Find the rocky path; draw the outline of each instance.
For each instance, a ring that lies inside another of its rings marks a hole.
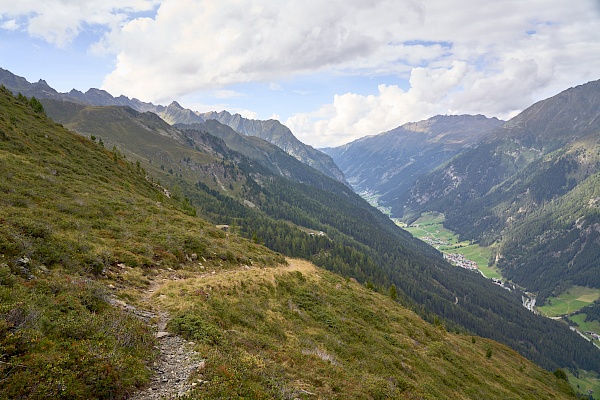
[[[193,350],[194,342],[189,342],[179,336],[167,333],[166,326],[170,316],[164,312],[158,313],[139,309],[114,298],[112,303],[125,309],[154,327],[158,343],[159,355],[150,366],[153,373],[149,386],[144,389],[132,394],[128,399],[135,400],[154,400],[175,399],[185,395],[193,388],[204,383],[202,379],[194,378],[205,369],[205,362],[198,353]],[[144,296],[143,302],[147,303],[152,293],[158,288],[159,284],[153,284]]]

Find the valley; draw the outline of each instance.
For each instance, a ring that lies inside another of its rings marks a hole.
[[[445,341],[467,336],[466,344],[485,343],[484,361],[494,359],[501,346],[513,347],[507,365],[523,365],[518,357],[525,357],[549,371],[580,366],[589,371],[600,371],[594,347],[571,332],[566,325],[534,315],[523,308],[519,297],[471,271],[452,266],[432,247],[403,230],[336,179],[325,176],[266,140],[241,134],[215,120],[198,125],[171,126],[153,114],[119,106],[90,106],[43,98],[41,112],[36,112],[30,99],[3,90],[2,138],[4,186],[2,223],[7,225],[0,242],[6,259],[2,279],[17,288],[27,288],[26,279],[42,279],[45,270],[53,272],[47,279],[71,279],[75,275],[101,282],[122,301],[134,303],[156,276],[169,275],[156,300],[157,311],[171,313],[170,331],[211,346],[224,339],[228,350],[199,346],[217,362],[211,376],[216,393],[236,386],[246,394],[319,393],[329,397],[353,395],[356,387],[335,385],[335,376],[351,380],[369,379],[368,393],[445,395],[436,382],[421,388],[417,371],[431,369],[432,358],[422,365],[402,352],[408,331],[397,337],[378,322],[376,331],[362,330],[361,325],[373,326],[385,316],[364,311],[355,324],[351,313],[366,301],[365,292],[378,309],[389,309],[377,298],[414,315],[423,325],[426,338],[439,329]],[[483,268],[489,254],[472,241],[462,242],[442,227],[443,215],[429,213],[413,227],[441,248],[475,258]],[[449,363],[443,370],[429,370],[435,378],[448,373],[444,386],[456,386],[457,398],[478,396],[469,386],[477,374],[468,373],[468,383],[456,378],[465,363],[442,346],[438,355]],[[366,353],[357,343],[369,338],[369,350],[383,360],[389,352],[401,359],[399,374],[389,377],[382,368],[358,373],[350,355]],[[276,367],[280,361],[302,366],[311,354],[334,366],[330,382]],[[349,308],[317,283],[324,277],[360,296],[348,298]],[[138,373],[148,353],[139,352],[127,372],[137,376],[125,390],[144,385],[149,375]],[[7,302],[4,332],[13,333],[16,324],[30,324],[12,315],[19,303]],[[311,278],[283,271],[299,257],[317,266],[303,269]],[[293,330],[288,310],[305,322],[312,337]],[[255,287],[243,287],[269,268],[280,269]],[[42,319],[32,316],[32,335],[48,335]],[[16,373],[9,389],[16,393],[25,376]],[[234,365],[246,365],[239,381],[230,377]],[[219,280],[227,270],[242,276],[230,283]],[[13,363],[26,362],[18,351],[10,356]],[[508,390],[518,392],[532,385],[526,382]],[[55,335],[74,335],[77,325]],[[80,302],[84,307],[90,287],[84,289]],[[40,347],[25,349],[40,358]],[[227,338],[236,331],[245,333],[232,341]],[[84,330],[76,334],[89,341],[89,331]],[[22,289],[21,301],[28,301],[28,289]],[[206,306],[212,317],[196,312]],[[386,377],[399,384],[385,387]],[[549,387],[533,399],[553,392]],[[342,372],[332,360],[348,367]],[[205,288],[199,278],[212,282]],[[278,376],[276,385],[266,377]],[[40,308],[36,316],[49,311]],[[48,302],[61,302],[49,296]]]
[[[502,276],[498,271],[489,265],[489,260],[492,253],[491,249],[479,245],[479,244],[468,241],[460,241],[458,235],[443,226],[445,218],[443,214],[430,212],[432,213],[425,213],[414,222],[404,228],[414,236],[424,241],[448,256],[453,255],[460,255],[474,264],[470,265],[466,261],[464,264],[478,271],[485,277],[489,279],[496,279],[501,280]],[[453,257],[458,260],[463,259],[460,257]]]

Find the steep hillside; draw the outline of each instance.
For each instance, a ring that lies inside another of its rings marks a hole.
[[[464,149],[477,143],[503,123],[494,117],[490,119],[480,115],[476,116],[462,115],[464,116],[436,116],[424,121],[406,124],[393,130],[373,136],[366,137],[336,148],[324,149],[334,160],[344,173],[348,181],[358,193],[376,196],[379,205],[390,209],[393,217],[402,217],[405,204],[409,197],[410,189],[417,179],[444,163]]]
[[[223,140],[229,149],[242,154],[250,159],[258,162],[263,166],[269,169],[274,173],[283,177],[289,178],[300,183],[308,183],[314,186],[321,187],[330,179],[324,179],[325,175],[303,163],[295,158],[290,156],[277,146],[263,139],[253,136],[248,136],[240,134],[227,125],[221,123],[216,120],[209,119],[205,122],[200,124],[176,124],[174,126],[184,131],[185,135],[195,140],[203,137],[208,133]]]
[[[145,115],[128,110],[121,114],[131,116],[131,121],[121,120],[119,127],[130,126],[129,131],[139,135],[138,141],[126,147],[116,147],[119,153],[125,154],[186,200],[186,205],[215,224],[228,224],[233,231],[286,255],[308,259],[329,270],[354,278],[384,293],[395,284],[399,300],[430,321],[442,320],[454,330],[465,330],[503,342],[548,369],[577,365],[593,370],[600,369],[594,347],[574,334],[565,325],[535,316],[522,307],[520,294],[507,292],[476,274],[449,266],[437,251],[406,233],[344,185],[305,166],[305,176],[300,176],[298,170],[289,178],[277,172],[272,165],[263,164],[268,158],[251,158],[229,149],[223,140],[199,130],[181,132],[186,138],[187,145],[165,136],[165,132],[137,128]],[[88,132],[102,138],[109,148],[120,136],[109,121],[115,109],[108,107],[106,118],[96,118],[96,131]],[[272,145],[254,137],[252,149],[264,155],[276,155],[282,166],[292,166],[298,161],[281,151],[272,152]],[[72,109],[71,117],[60,121],[75,129],[93,126],[80,118],[89,115]],[[167,149],[172,161],[144,149],[153,149],[155,141]],[[248,137],[240,136],[235,143],[247,143]],[[237,135],[227,128],[223,131],[228,135]],[[102,108],[94,108],[94,112],[101,113]],[[101,121],[108,121],[105,130]]]
[[[232,128],[236,131],[245,135],[254,136],[261,138],[277,146],[293,157],[328,176],[345,183],[344,175],[331,158],[327,155],[299,141],[286,126],[275,120],[267,120],[267,121],[247,119],[242,117],[238,114],[231,114],[226,111],[220,112],[209,112],[200,115],[206,120],[214,119]]]
[[[114,97],[106,91],[92,88],[84,93],[73,89],[68,93],[59,93],[42,80],[36,83],[30,83],[25,79],[0,68],[0,84],[4,85],[15,94],[20,93],[26,96],[42,99],[60,100],[90,106],[126,106],[143,113],[149,111],[157,114],[170,124],[188,124],[203,123],[205,119],[216,119],[225,124],[230,126],[239,133],[260,137],[279,147],[300,161],[341,182],[346,183],[343,174],[329,156],[299,141],[290,130],[278,121],[272,120],[265,121],[245,119],[238,114],[232,115],[225,111],[219,113],[209,112],[201,115],[189,109],[185,109],[175,101],[168,106],[156,105],[135,99],[130,99],[124,96]]]
[[[135,288],[146,288],[152,276],[165,270],[199,271],[198,258],[204,263],[203,268],[228,268],[242,264],[273,265],[284,261],[282,257],[262,247],[242,239],[230,240],[212,224],[189,215],[193,211],[182,197],[168,197],[163,189],[145,179],[144,171],[133,163],[80,135],[70,132],[48,119],[38,107],[36,112],[25,97],[15,98],[3,87],[0,91],[0,377],[0,398],[23,399],[61,398],[78,399],[121,399],[149,381],[150,372],[146,365],[155,355],[153,334],[145,323],[111,304],[119,291]]]
[[[194,390],[193,395],[198,398],[237,397],[259,399],[293,398],[364,399],[374,398],[497,399],[550,399],[571,398],[569,386],[551,374],[534,366],[514,352],[494,342],[477,337],[449,333],[439,326],[428,325],[416,315],[400,307],[389,297],[373,292],[356,283],[320,269],[305,261],[289,260],[289,267],[231,271],[209,276],[195,277],[165,285],[153,295],[150,301],[167,309],[175,316],[168,325],[171,329],[198,343],[200,352],[207,355],[206,367],[199,376],[205,383]],[[211,294],[207,297],[194,295],[198,291]]]
[[[410,219],[424,211],[433,210],[446,213],[446,224],[465,238],[479,240],[486,244],[500,242],[498,264],[511,278],[533,290],[541,291],[542,298],[557,287],[570,283],[599,287],[597,259],[600,255],[596,231],[598,210],[595,206],[595,184],[600,165],[600,81],[595,81],[566,91],[547,100],[537,103],[506,123],[484,142],[464,152],[436,171],[418,180],[412,190],[406,213]]]

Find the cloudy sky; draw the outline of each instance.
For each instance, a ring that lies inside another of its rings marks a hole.
[[[404,123],[425,119],[437,114],[482,114],[507,119],[535,102],[587,81],[600,79],[600,0],[285,0],[0,0],[0,66],[33,82],[42,78],[59,91],[100,87],[117,96],[122,94],[163,105],[175,100],[184,106],[200,112],[228,110],[255,119],[276,118],[288,126],[300,140],[317,147],[340,145],[363,136],[390,130]]]

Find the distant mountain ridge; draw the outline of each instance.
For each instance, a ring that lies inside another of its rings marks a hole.
[[[236,131],[245,135],[259,137],[277,146],[300,161],[329,176],[341,182],[347,184],[343,173],[330,156],[298,140],[287,127],[276,120],[271,119],[266,121],[247,119],[238,114],[231,114],[227,111],[223,111],[218,113],[214,112],[205,113],[200,115],[206,120],[213,119],[231,127]]]
[[[478,240],[485,244],[497,243],[496,263],[507,277],[533,291],[539,291],[540,302],[553,293],[558,293],[573,284],[600,288],[600,210],[597,200],[600,196],[600,81],[594,81],[564,91],[548,99],[538,102],[507,122],[476,146],[467,149],[437,170],[420,178],[411,189],[409,201],[405,203],[405,216],[415,218],[423,212],[435,210],[446,214],[446,225],[466,239]]]
[[[67,93],[61,93],[50,87],[45,80],[41,80],[36,83],[29,83],[25,78],[17,76],[7,70],[0,68],[0,82],[15,94],[19,92],[30,97],[34,96],[40,99],[49,99],[67,101],[85,105],[104,106],[127,106],[139,112],[154,112],[170,124],[187,124],[202,123],[206,120],[213,119],[230,126],[235,130],[245,135],[257,136],[274,144],[300,161],[333,178],[347,185],[344,175],[334,162],[329,156],[298,140],[289,129],[278,121],[274,120],[263,121],[247,119],[238,114],[231,114],[226,111],[218,112],[209,112],[201,114],[192,110],[183,108],[180,104],[174,101],[168,106],[156,105],[123,96],[115,97],[103,90],[92,88],[84,93],[74,89]]]
[[[409,190],[417,179],[451,158],[466,148],[475,144],[501,125],[504,121],[479,115],[443,116],[439,115],[423,121],[408,123],[387,132],[362,138],[342,146],[322,150],[331,156],[344,173],[349,182],[357,192],[377,196],[379,205],[391,209],[392,215],[400,218],[403,214],[403,205],[408,200]]]
[[[340,147],[324,150],[334,158],[355,190],[410,223],[427,211],[443,212],[446,217],[445,226],[460,234],[461,238],[480,242],[484,245],[495,244],[495,256],[492,262],[501,269],[505,277],[538,294],[539,305],[550,295],[559,293],[572,285],[600,288],[600,199],[600,81],[593,81],[564,91],[550,98],[536,103],[505,123],[480,116],[439,116],[413,124],[408,124],[379,135],[366,137]]]

